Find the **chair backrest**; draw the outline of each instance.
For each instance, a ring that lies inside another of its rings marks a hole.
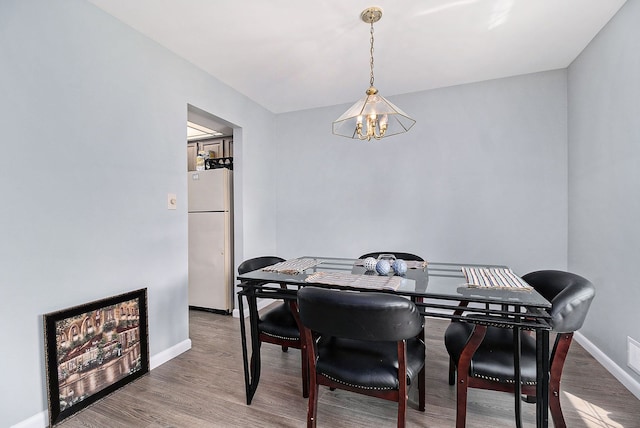
[[[315,332],[332,336],[351,339],[373,341],[397,341],[414,337],[422,331],[423,325],[423,319],[414,303],[407,299],[391,294],[368,292],[355,292],[326,289],[308,286],[299,290],[297,294],[300,319],[304,326]]]
[[[391,251],[387,252],[383,251],[384,252],[373,252],[365,254],[358,258],[363,259],[369,257],[378,258],[380,254],[392,254],[398,259],[413,261],[424,261],[424,259],[417,255],[409,253],[403,252],[395,252]]]
[[[245,273],[249,272],[269,266],[277,263],[285,261],[285,259],[275,256],[263,256],[246,260],[241,263],[238,267],[238,273],[241,275]]]
[[[526,274],[522,278],[533,287],[544,297],[552,303],[551,316],[551,325],[554,331],[560,333],[571,333],[582,327],[588,311],[595,294],[595,287],[590,281],[576,274],[555,270],[542,270]]]

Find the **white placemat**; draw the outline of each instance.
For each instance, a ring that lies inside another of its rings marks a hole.
[[[396,290],[401,286],[402,278],[397,276],[360,275],[343,272],[317,272],[304,279],[309,283],[321,283],[331,285],[345,286],[357,288],[385,290]]]
[[[320,263],[317,259],[309,258],[298,258],[277,263],[273,265],[262,268],[262,271],[281,273],[293,275],[299,274],[305,270],[312,267],[316,266]]]
[[[531,291],[532,287],[519,277],[512,272],[510,268],[486,268],[462,267],[462,271],[465,276],[468,286],[476,288],[493,288]]]

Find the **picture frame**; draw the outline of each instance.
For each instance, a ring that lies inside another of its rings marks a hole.
[[[148,328],[147,319],[147,288],[137,290],[91,302],[55,312],[43,315],[44,326],[45,356],[48,394],[49,428],[53,426],[128,383],[132,382],[149,372]]]

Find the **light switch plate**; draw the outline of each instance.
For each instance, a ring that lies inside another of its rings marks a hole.
[[[169,193],[167,199],[167,208],[170,210],[176,210],[177,206],[177,199],[176,194]]]

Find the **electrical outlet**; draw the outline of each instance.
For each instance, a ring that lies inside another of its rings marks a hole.
[[[640,374],[640,343],[636,341],[630,337],[627,337],[627,365],[637,373]]]

